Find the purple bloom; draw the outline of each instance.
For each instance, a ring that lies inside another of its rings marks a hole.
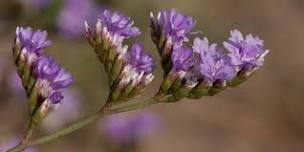
[[[172,59],[173,64],[173,68],[177,71],[188,71],[193,64],[193,53],[192,49],[185,46],[174,46],[173,52],[171,57]]]
[[[46,99],[46,98],[50,99],[53,104],[57,104],[59,102],[63,99],[63,97],[60,91],[59,92],[60,89],[68,87],[73,81],[71,74],[66,71],[66,70],[62,68],[55,62],[53,58],[44,56],[40,56],[35,64],[35,74],[38,80],[37,83],[40,86],[41,90],[41,96]]]
[[[142,44],[135,43],[132,47],[130,52],[129,52],[127,61],[128,61],[123,70],[121,74],[122,75],[122,79],[120,81],[119,85],[121,86],[125,86],[132,82],[132,87],[134,87],[141,83],[145,86],[149,84],[154,78],[153,72],[155,65],[154,58],[153,60],[152,56],[144,51],[144,47]]]
[[[66,36],[72,38],[80,36],[83,31],[83,27],[84,27],[83,23],[87,20],[90,20],[96,13],[95,14],[95,9],[93,7],[93,2],[89,0],[65,0],[64,6],[63,7],[59,14],[57,21],[57,25],[61,33],[63,33],[65,37]]]
[[[244,38],[241,32],[237,30],[232,30],[231,33],[231,37],[230,37],[228,42],[223,43],[225,47],[229,52],[229,55],[228,55],[231,59],[231,63],[236,66],[238,66],[242,68],[249,66],[258,67],[263,65],[265,55],[270,51],[264,49],[263,39],[261,41],[258,37],[254,37],[254,36],[250,34],[248,35]]]
[[[28,27],[27,28],[19,27],[18,27],[16,31],[17,41],[17,43],[20,43],[21,47],[22,48],[26,48],[30,53],[34,53],[38,54],[42,53],[42,49],[49,47],[51,44],[51,40],[50,42],[47,38],[47,34],[48,35],[46,31],[36,30],[38,31],[33,31],[32,28]]]
[[[182,41],[187,40],[187,34],[189,34],[195,25],[195,21],[190,17],[185,15],[178,12],[174,9],[169,10],[161,11],[160,15],[160,19],[159,21],[162,28],[166,34],[170,36],[173,40],[174,41]]]
[[[118,11],[112,12],[108,10],[104,10],[101,15],[100,19],[102,24],[106,27],[107,31],[111,33],[112,35],[116,35],[122,37],[128,38],[130,37],[134,37],[140,34],[140,30],[136,27],[132,27],[134,23],[130,18],[119,12]]]
[[[134,143],[139,142],[140,139],[150,133],[154,132],[157,127],[157,120],[155,116],[149,113],[142,113],[137,115],[130,118],[120,115],[115,116],[111,116],[104,120],[101,125],[102,131],[109,139],[118,144],[123,144]]]
[[[152,56],[144,51],[144,46],[142,44],[134,43],[131,49],[129,60],[129,64],[136,69],[137,72],[138,70],[138,73],[144,72],[146,74],[152,73],[153,69],[154,71],[155,62]]]
[[[39,78],[45,79],[49,79],[47,80],[52,81],[56,76],[59,72],[60,68],[58,64],[56,63],[54,59],[49,57],[41,56],[37,62],[35,64],[36,69],[34,69],[37,76],[38,74]]]
[[[211,44],[210,46],[207,37],[202,40],[198,38],[197,37],[194,41],[194,47],[193,45],[194,52],[200,52],[200,61],[199,68],[198,68],[204,80],[206,80],[211,83],[217,80],[223,81],[228,80],[230,80],[234,78],[236,74],[236,71],[234,67],[229,64],[229,59],[227,56],[220,52],[218,48],[217,49],[217,44]]]

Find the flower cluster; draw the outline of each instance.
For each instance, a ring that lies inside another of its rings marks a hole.
[[[195,25],[195,21],[190,17],[185,15],[178,12],[174,9],[170,9],[172,10],[167,10],[159,12],[156,18],[152,12],[150,15],[150,19],[151,35],[152,39],[156,46],[161,57],[162,65],[166,73],[171,68],[169,61],[170,63],[170,58],[174,46],[179,46],[183,45],[183,41],[184,42],[190,41],[189,40],[187,36],[191,31]]]
[[[22,80],[22,84],[26,92],[29,99],[30,107],[32,118],[34,123],[38,123],[52,110],[59,104],[63,97],[61,90],[69,86],[73,82],[72,77],[70,73],[56,63],[54,59],[44,54],[44,49],[50,46],[52,42],[47,39],[47,32],[39,30],[35,31],[29,27],[25,28],[21,27],[17,27],[16,31],[16,35],[15,42],[13,49],[13,53],[17,69],[18,74]]]
[[[89,42],[94,49],[100,61],[104,64],[106,72],[107,72],[110,80],[110,84],[111,92],[110,96],[109,101],[113,102],[124,101],[128,99],[139,95],[148,84],[153,80],[154,76],[152,73],[154,69],[154,60],[150,54],[146,53],[142,44],[138,43],[134,43],[128,52],[128,46],[123,44],[124,40],[139,35],[140,33],[139,29],[133,26],[133,21],[129,18],[119,12],[112,12],[108,10],[104,10],[101,15],[97,22],[94,31],[86,22],[86,36]]]
[[[37,141],[43,143],[81,128],[105,114],[120,113],[137,109],[161,102],[176,102],[184,98],[198,99],[204,96],[212,96],[230,87],[236,87],[246,80],[264,64],[264,59],[269,51],[265,49],[263,41],[257,37],[250,34],[245,36],[239,30],[231,30],[231,36],[221,45],[210,43],[206,37],[202,38],[197,37],[192,40],[188,37],[196,22],[190,17],[172,9],[159,12],[156,17],[151,12],[150,20],[151,36],[161,58],[162,67],[164,71],[163,80],[158,92],[148,100],[141,102],[125,102],[142,94],[143,90],[151,83],[154,78],[155,61],[151,55],[147,53],[142,43],[134,43],[128,46],[125,41],[137,36],[141,33],[139,29],[133,26],[134,22],[128,17],[119,12],[103,10],[93,29],[86,21],[85,25],[86,37],[100,61],[104,66],[109,79],[109,98],[98,112],[80,121],[69,127]],[[62,89],[67,88],[73,81],[71,74],[55,62],[53,58],[44,54],[44,49],[50,46],[52,42],[47,39],[47,32],[39,30],[35,31],[29,27],[28,28],[18,27],[16,31],[16,36],[13,51],[14,59],[21,82],[29,101],[31,116],[30,128],[20,144],[11,150],[22,151],[30,139],[35,128],[45,117],[51,111],[56,108],[63,98]],[[122,119],[117,119],[109,121],[105,131],[112,140],[121,145],[123,150],[137,151],[132,147],[138,140],[138,136],[143,134],[141,128],[151,127],[145,117],[137,117],[132,121],[126,121]],[[75,10],[74,5],[70,10]]]
[[[155,19],[154,15],[151,12],[151,36],[158,50],[162,60],[162,64],[164,71],[164,80],[158,93],[164,95],[169,95],[168,101],[177,101],[185,97],[198,99],[199,98],[206,95],[214,95],[228,87],[233,87],[238,85],[248,78],[256,70],[263,65],[265,55],[270,51],[264,49],[263,41],[258,38],[250,34],[245,37],[237,30],[231,31],[231,36],[228,41],[223,43],[224,47],[221,47],[216,44],[209,44],[208,38],[195,38],[191,49],[184,43],[189,41],[188,36],[195,23],[192,18],[182,14],[173,9],[171,10],[161,11]]]

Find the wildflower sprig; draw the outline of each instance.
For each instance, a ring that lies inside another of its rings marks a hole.
[[[224,90],[228,87],[235,87],[237,86],[251,76],[253,72],[263,65],[264,57],[269,51],[264,49],[264,45],[262,40],[249,34],[244,38],[242,34],[237,30],[231,31],[231,36],[228,41],[223,43],[224,47],[222,47],[217,44],[210,44],[206,37],[202,39],[197,37],[193,41],[192,47],[189,47],[189,41],[188,36],[195,24],[192,18],[178,12],[174,9],[159,12],[156,18],[152,12],[150,16],[151,37],[160,55],[164,72],[164,79],[158,94],[168,97],[167,101],[178,101],[183,98],[199,99],[203,96],[212,96]],[[225,53],[225,49],[230,53]]]
[[[107,105],[118,102],[125,101],[136,96],[140,95],[143,90],[154,78],[153,72],[154,68],[154,60],[151,55],[145,52],[143,44],[138,43],[134,43],[131,47],[131,49],[128,49],[128,45],[124,44],[124,40],[134,37],[140,34],[139,28],[133,27],[133,21],[128,17],[119,12],[112,12],[108,10],[104,10],[97,22],[94,31],[86,22],[86,36],[89,42],[94,49],[99,59],[104,65],[106,71],[109,77],[110,83],[110,93]]]
[[[48,56],[44,54],[44,49],[51,45],[51,41],[47,39],[47,32],[39,30],[36,31],[29,27],[24,28],[22,27],[17,27],[16,32],[16,36],[14,45],[13,50],[13,54],[18,74],[22,80],[22,84],[27,94],[31,117],[29,129],[27,136],[23,139],[23,143],[28,141],[35,128],[50,112],[56,109],[63,97],[61,89],[68,87],[73,81],[72,76],[63,68],[57,64],[53,58]]]
[[[214,43],[210,43],[207,37],[190,39],[189,35],[194,27],[195,21],[190,17],[173,9],[161,11],[155,16],[151,12],[150,19],[151,37],[155,45],[161,59],[161,66],[164,72],[162,82],[157,93],[147,100],[141,101],[133,101],[132,99],[138,96],[142,95],[143,90],[151,83],[154,78],[155,60],[148,52],[147,54],[143,44],[139,43],[128,45],[125,40],[138,36],[141,32],[138,28],[133,26],[134,22],[128,17],[119,12],[113,12],[108,10],[104,10],[93,28],[87,23],[85,23],[86,38],[100,61],[104,66],[109,79],[109,88],[110,92],[108,98],[103,106],[96,112],[75,123],[52,134],[37,139],[32,141],[29,140],[35,127],[31,126],[37,126],[50,111],[56,109],[63,97],[61,89],[68,87],[72,82],[72,78],[70,74],[56,63],[54,59],[44,54],[43,50],[52,44],[47,38],[47,32],[39,30],[34,31],[30,28],[17,28],[13,52],[18,74],[22,79],[23,86],[27,93],[31,112],[31,124],[28,133],[25,137],[25,141],[8,151],[9,152],[19,152],[30,146],[46,143],[82,128],[104,116],[143,108],[158,103],[176,102],[185,98],[194,99],[200,99],[204,96],[213,96],[225,89],[238,86],[250,77],[264,64],[264,59],[269,51],[265,49],[263,41],[257,37],[251,34],[244,36],[239,30],[231,30],[231,36],[221,45]]]

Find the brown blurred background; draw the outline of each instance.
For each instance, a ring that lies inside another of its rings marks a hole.
[[[161,129],[146,139],[141,151],[150,152],[183,152],[188,151],[199,152],[304,152],[304,91],[304,37],[304,1],[300,0],[152,0],[148,1],[138,0],[127,0],[103,1],[95,1],[103,7],[122,11],[136,21],[135,25],[141,28],[143,33],[137,40],[142,41],[158,60],[157,53],[149,37],[148,18],[150,10],[156,12],[162,9],[174,8],[195,18],[197,22],[195,30],[200,30],[211,40],[219,43],[228,38],[229,30],[236,28],[245,33],[253,33],[264,39],[266,46],[272,52],[267,56],[265,65],[257,74],[238,88],[228,90],[214,97],[207,97],[197,101],[187,101],[171,104],[161,104],[150,107],[144,110],[155,112],[161,119],[162,125]],[[83,112],[79,116],[83,116],[97,109],[107,97],[107,79],[104,74],[104,69],[99,63],[83,36],[77,39],[66,38],[58,33],[52,20],[47,17],[55,14],[42,11],[37,15],[23,8],[19,1],[0,0],[0,55],[7,56],[0,60],[8,59],[9,70],[13,69],[10,53],[14,37],[14,31],[17,25],[29,25],[36,28],[48,29],[54,45],[45,52],[54,55],[59,62],[69,69],[74,76],[76,81],[74,87],[81,91],[84,97],[81,108]],[[5,140],[14,135],[22,134],[25,130],[27,119],[27,105],[24,97],[19,100],[12,97],[5,87],[5,82],[1,82],[0,101],[0,142]],[[91,126],[49,144],[36,147],[43,152],[63,151],[84,152],[102,151],[99,145],[100,138],[96,131],[96,124]],[[147,96],[152,96],[151,91],[157,92],[157,87],[161,80],[161,70],[158,65],[157,74],[157,79],[147,92]],[[49,132],[40,129],[38,136]]]

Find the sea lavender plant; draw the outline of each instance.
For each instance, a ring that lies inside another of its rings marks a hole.
[[[44,54],[43,50],[51,45],[51,42],[47,38],[47,32],[39,30],[35,31],[29,27],[25,28],[21,27],[17,27],[16,32],[16,36],[14,45],[13,50],[14,59],[16,64],[18,74],[22,80],[22,84],[26,92],[28,97],[31,115],[30,127],[29,131],[27,135],[23,140],[23,142],[27,142],[29,139],[34,129],[44,118],[47,114],[55,109],[63,98],[61,91],[61,89],[68,87],[72,82],[72,76],[65,69],[61,67],[56,63],[54,59]]]
[[[119,12],[112,12],[108,10],[104,10],[101,16],[97,21],[95,31],[86,23],[86,35],[88,40],[91,45],[95,50],[99,59],[105,66],[106,71],[109,77],[110,85],[111,92],[109,98],[108,105],[125,101],[129,99],[139,95],[148,84],[153,80],[154,76],[152,73],[154,68],[154,60],[150,54],[145,53],[144,46],[138,43],[134,43],[128,52],[128,46],[123,44],[124,40],[139,35],[140,33],[139,29],[133,26],[133,21],[129,18]]]
[[[230,87],[236,87],[247,79],[263,65],[265,56],[269,51],[264,48],[263,41],[255,37],[250,34],[245,37],[239,31],[235,30],[231,31],[231,37],[221,46],[214,43],[210,44],[207,38],[195,38],[192,44],[189,38],[189,34],[196,23],[192,18],[176,11],[175,9],[161,11],[156,18],[151,12],[150,20],[151,36],[161,58],[161,62],[164,73],[163,80],[158,92],[149,99],[142,101],[132,101],[133,98],[141,95],[144,89],[150,84],[154,77],[153,71],[155,67],[155,62],[152,56],[145,51],[143,44],[137,43],[132,44],[129,50],[125,40],[138,36],[141,32],[138,28],[133,26],[134,22],[128,17],[119,12],[114,12],[107,10],[103,11],[97,21],[94,29],[87,23],[85,23],[86,38],[94,50],[101,63],[104,64],[105,70],[109,78],[109,88],[110,92],[107,100],[103,106],[95,113],[71,125],[48,136],[43,137],[31,142],[27,142],[32,132],[32,126],[23,143],[13,148],[8,152],[19,152],[30,146],[48,142],[77,130],[97,120],[104,115],[119,113],[139,109],[154,104],[180,101],[184,98],[199,99],[205,96],[213,96],[222,91]],[[18,72],[29,99],[32,119],[31,124],[36,126],[51,110],[55,109],[62,99],[61,89],[66,87],[71,84],[72,80],[71,75],[62,68],[50,57],[44,55],[43,50],[51,44],[45,31],[34,31],[30,28],[17,28],[15,44],[13,50],[14,57]]]
[[[188,39],[187,36],[194,26],[194,22],[191,17],[188,17],[177,12],[174,8],[173,10],[161,11],[158,15],[156,19],[151,12],[151,36],[160,54],[162,61],[166,61],[163,65],[164,75],[164,80],[158,94],[163,96],[167,95],[167,101],[178,101],[183,98],[189,98],[198,99],[204,96],[214,95],[224,90],[228,87],[235,87],[246,79],[263,64],[264,58],[268,51],[264,50],[263,41],[256,37],[249,35],[244,39],[241,33],[236,30],[232,31],[228,42],[224,42],[224,47],[228,50],[229,54],[225,53],[224,48],[214,44],[209,45],[209,42],[207,38],[201,39],[196,37],[194,40],[192,49],[185,49],[185,43]],[[179,30],[171,30],[178,26],[173,23],[176,23],[181,28],[175,28]],[[169,47],[165,47],[168,39],[170,43]],[[164,56],[162,52],[170,52]]]

